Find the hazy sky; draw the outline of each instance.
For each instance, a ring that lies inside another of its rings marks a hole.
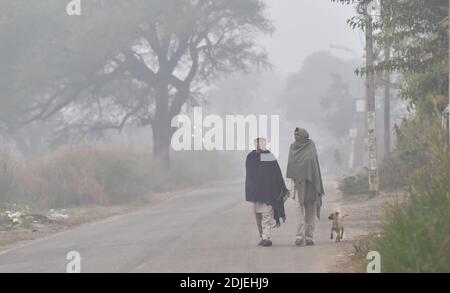
[[[321,50],[328,50],[339,57],[349,58],[362,57],[363,53],[363,34],[356,30],[352,30],[346,23],[346,20],[355,14],[353,7],[331,2],[331,0],[267,0],[269,17],[273,20],[276,27],[276,31],[271,38],[264,39],[263,43],[268,51],[270,60],[275,66],[275,71],[285,74],[297,71],[301,68],[302,61],[313,52]],[[348,48],[354,50],[356,55],[344,50],[333,49],[329,46],[336,46]]]

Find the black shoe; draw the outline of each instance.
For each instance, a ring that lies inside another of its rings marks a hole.
[[[313,240],[309,239],[306,239],[306,245],[309,246],[313,246],[314,244]]]
[[[258,246],[262,246],[264,242],[263,238],[259,243]]]
[[[305,244],[303,239],[301,239],[297,238],[295,241],[295,245],[298,246],[304,246]]]
[[[264,247],[268,247],[272,246],[272,241],[268,239],[264,240],[263,241],[262,246]]]

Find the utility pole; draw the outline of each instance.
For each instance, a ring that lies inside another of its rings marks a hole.
[[[391,137],[390,112],[390,100],[391,96],[390,87],[390,72],[386,69],[384,80],[384,152],[385,152],[384,156],[388,159],[390,156],[391,149],[390,145]],[[384,49],[385,62],[389,62],[390,58],[390,46],[386,45]]]
[[[447,142],[447,148],[449,148],[450,144],[450,0],[449,1],[449,20],[448,18],[449,26],[449,100],[447,118],[447,129],[446,133],[448,137]]]
[[[390,103],[391,93],[390,89],[391,75],[389,70],[385,70],[384,79],[384,155],[385,159],[389,159],[391,151],[391,121],[390,117],[391,111]],[[384,52],[384,59],[385,63],[389,63],[391,56],[391,46],[389,43],[385,43]],[[385,11],[381,10],[383,20],[387,20],[389,16]],[[383,4],[383,2],[380,3]]]
[[[379,185],[377,157],[376,119],[375,94],[375,75],[372,67],[374,63],[373,40],[373,20],[369,10],[369,4],[365,4],[364,10],[365,20],[366,57],[366,88],[367,110],[368,143],[369,167],[369,188],[371,198],[379,194]]]

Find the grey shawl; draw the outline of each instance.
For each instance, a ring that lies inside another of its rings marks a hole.
[[[318,210],[318,217],[320,217],[320,208],[322,204],[322,198],[324,191],[318,159],[317,152],[314,142],[309,139],[309,135],[307,131],[303,129],[300,129],[300,136],[299,140],[293,143],[290,147],[290,149],[287,170],[287,177],[298,182],[306,181],[307,185],[305,197],[305,202],[316,202]]]

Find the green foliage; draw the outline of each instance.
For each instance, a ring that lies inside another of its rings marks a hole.
[[[448,12],[449,2],[445,0],[421,0],[399,1],[385,1],[382,1],[381,17],[378,21],[380,30],[377,36],[377,40],[380,45],[391,45],[394,49],[394,54],[392,60],[387,63],[381,62],[379,66],[394,70],[399,70],[404,72],[419,73],[428,72],[432,68],[439,64],[448,64],[448,25],[443,25],[448,16]]]
[[[379,172],[380,190],[388,192],[396,192],[401,191],[407,188],[412,170],[408,168],[408,161],[405,162],[404,159],[407,155],[400,153],[399,149],[395,149],[388,158],[384,158],[383,162],[379,165]],[[415,158],[412,162],[416,161]],[[412,153],[416,153],[415,151]]]
[[[36,230],[36,228],[30,220],[26,217],[22,218],[19,224],[20,226],[21,227],[28,230],[32,230],[32,231]]]
[[[366,168],[356,174],[356,175],[344,177],[339,183],[339,189],[344,196],[357,195],[365,195],[369,193],[369,186],[368,169]]]
[[[448,90],[448,66],[445,64],[439,64],[432,67],[427,72],[414,74],[407,74],[406,77],[408,81],[400,93],[401,97],[405,100],[409,102],[409,109],[417,109],[417,114],[420,118],[427,119],[433,115],[437,109],[439,115],[444,110],[445,106],[448,102],[447,98],[442,105],[436,105],[436,97],[445,96]]]
[[[380,175],[380,186],[383,191],[396,191],[401,190],[411,185],[414,181],[414,174],[417,169],[429,163],[431,159],[429,150],[433,133],[430,129],[437,127],[439,129],[435,122],[423,120],[417,117],[415,119],[407,120],[406,119],[402,122],[397,131],[397,143],[396,147],[392,152],[389,157],[384,160],[380,167],[379,173]]]
[[[430,151],[431,144],[436,134],[429,129],[440,129],[440,126],[436,124],[436,120],[424,120],[417,117],[415,119],[407,120],[405,119],[398,128],[396,148],[392,152],[380,165],[379,169],[380,189],[387,192],[398,191],[402,191],[415,182],[415,172],[423,166],[428,164],[432,158]],[[367,194],[368,190],[368,176],[366,169],[353,176],[345,177],[340,183],[340,188],[344,195],[359,194]]]
[[[382,271],[387,272],[450,272],[450,154],[442,145],[441,141],[435,141],[430,149],[433,153],[432,161],[420,168],[416,169],[410,195],[406,202],[395,203],[388,209],[387,218],[383,226],[383,237],[375,242],[377,250],[382,254]]]
[[[377,250],[381,255],[381,271],[388,273],[437,273],[450,272],[450,152],[443,142],[445,135],[436,124],[430,125],[426,128],[420,128],[420,124],[414,124],[410,121],[402,127],[405,131],[400,146],[399,152],[394,154],[390,164],[386,163],[385,168],[393,167],[390,173],[380,179],[384,189],[391,183],[395,188],[408,189],[407,197],[398,199],[387,206],[385,217],[383,221],[381,233],[378,237],[371,236],[363,240],[363,247],[357,246],[357,254],[364,259],[368,251]]]
[[[381,253],[381,267],[383,272],[450,272],[450,154],[448,149],[446,136],[441,129],[439,118],[442,111],[448,103],[448,40],[448,20],[449,2],[445,0],[418,0],[398,1],[382,0],[381,5],[381,15],[374,17],[375,40],[379,50],[388,47],[392,49],[392,58],[387,61],[378,61],[373,68],[365,68],[359,72],[365,74],[369,70],[378,72],[389,71],[401,72],[404,82],[400,95],[409,102],[409,110],[415,110],[415,117],[409,120],[405,119],[397,129],[398,145],[388,160],[384,162],[380,169],[380,179],[381,187],[388,190],[400,188],[409,190],[408,196],[404,201],[393,204],[389,207],[382,231],[382,238],[370,241],[375,245],[374,249]],[[365,28],[366,20],[363,9],[359,9],[360,15],[350,20],[349,24],[354,28]],[[359,8],[364,8],[370,0],[331,0],[347,4],[357,4]]]
[[[445,0],[415,0],[401,1],[381,0],[380,15],[373,16],[373,24],[375,36],[376,51],[381,51],[389,47],[391,51],[391,56],[389,60],[385,60],[384,56],[378,56],[374,67],[358,69],[357,73],[363,75],[369,70],[380,73],[385,71],[398,72],[403,75],[404,82],[400,94],[402,98],[409,102],[409,110],[418,109],[423,115],[432,115],[430,104],[434,96],[448,96],[448,53],[449,47],[448,20],[449,2]],[[356,4],[359,8],[359,15],[349,20],[350,27],[364,29],[367,21],[364,13],[367,4],[374,1],[364,0],[331,0],[345,4]]]

